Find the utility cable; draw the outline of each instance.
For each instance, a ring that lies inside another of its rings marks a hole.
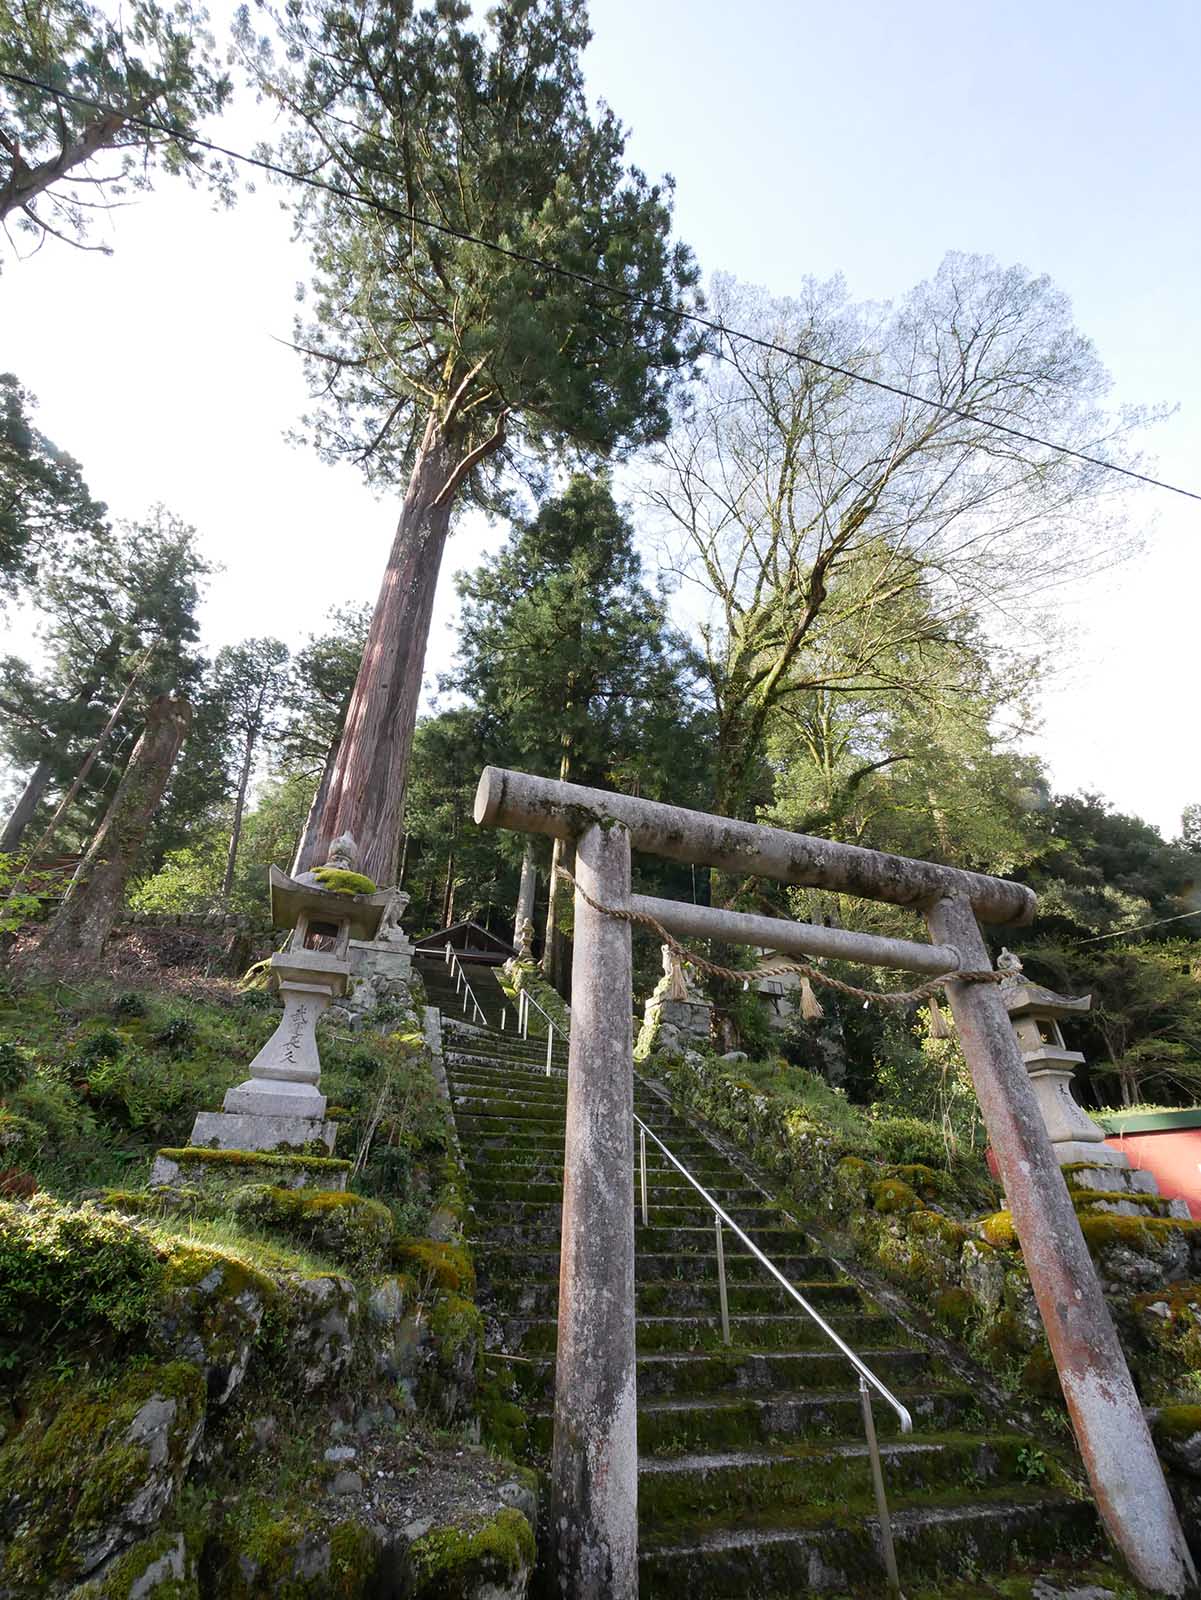
[[[1116,930],[1112,932],[1078,941],[1080,946],[1114,938],[1124,937],[1133,934],[1162,926],[1192,917],[1201,915],[1201,908],[1132,928]]]
[[[323,179],[282,166],[263,157],[249,155],[139,115],[127,115],[118,108],[6,69],[0,69],[0,79],[122,119],[123,124],[160,134],[335,197],[414,226],[424,228],[492,252],[513,261],[596,290],[638,308],[689,323],[725,338],[734,339],[877,389],[947,415],[1058,454],[1200,502],[1201,494],[997,421],[983,419],[970,412],[764,338],[732,328],[721,321],[649,298],[575,270],[483,238],[454,226],[355,192]],[[367,168],[377,176],[387,178],[379,169]]]

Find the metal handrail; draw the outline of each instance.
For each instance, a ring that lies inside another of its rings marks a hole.
[[[715,1214],[768,1270],[847,1358],[859,1374],[896,1412],[903,1433],[912,1433],[913,1425],[910,1412],[876,1376],[754,1242],[692,1175],[654,1132],[635,1113],[634,1120],[644,1136],[649,1136],[706,1202]],[[645,1179],[646,1165],[643,1157],[642,1164],[643,1222],[648,1222],[647,1193]]]
[[[546,1076],[551,1076],[554,1038],[556,1026],[564,1036],[565,1031],[561,1023],[557,1023],[532,995],[523,988],[518,991],[518,1025],[523,1039],[528,1039],[529,1009],[530,1004],[543,1016],[548,1026],[546,1065]]]
[[[468,980],[462,965],[449,942],[444,947],[445,951],[444,962],[455,975],[456,997],[460,992],[460,979],[463,993],[463,1010],[466,1015],[469,999],[473,1008],[472,1017],[487,1026],[487,1019]]]
[[[899,1597],[901,1590],[879,1449],[871,1406],[869,1385],[890,1405],[898,1417],[903,1435],[913,1432],[912,1415],[742,1229],[677,1158],[664,1143],[635,1113],[632,1117],[640,1132],[640,1193],[643,1225],[649,1222],[646,1140],[649,1136],[677,1170],[685,1177],[714,1213],[716,1254],[723,1342],[730,1345],[731,1337],[722,1228],[724,1223],[790,1295],[852,1365],[858,1375],[861,1406],[881,1536],[882,1553],[890,1591]]]

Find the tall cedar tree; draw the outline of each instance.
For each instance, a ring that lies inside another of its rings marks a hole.
[[[228,646],[219,651],[213,668],[217,698],[223,704],[229,732],[239,745],[233,816],[221,889],[222,900],[228,900],[234,880],[245,802],[256,758],[264,741],[277,735],[288,682],[289,651],[277,638],[251,638],[235,646]]]
[[[290,775],[311,775],[316,781],[305,824],[297,839],[293,871],[302,871],[306,840],[315,834],[330,785],[341,736],[361,662],[371,619],[371,607],[364,605],[331,609],[328,633],[310,636],[308,642],[293,658],[284,709],[285,719],[276,751],[276,767]]]
[[[532,522],[518,524],[506,548],[457,583],[462,605],[460,668],[448,681],[490,714],[517,762],[568,780],[654,793],[656,777],[688,718],[684,690],[685,657],[681,642],[667,624],[663,599],[646,588],[630,525],[615,503],[607,479],[577,474],[562,494],[544,504]],[[544,958],[552,976],[562,981],[561,952],[555,941],[556,884],[553,873],[562,853],[555,847]]]
[[[12,595],[34,580],[40,561],[62,551],[75,540],[92,538],[106,529],[105,507],[90,495],[79,465],[34,426],[33,417],[36,401],[11,372],[0,374],[0,598]]]
[[[120,205],[130,193],[148,189],[156,167],[208,183],[226,200],[233,194],[228,163],[199,152],[186,140],[203,118],[222,110],[232,87],[205,29],[208,13],[184,0],[165,7],[153,0],[127,0],[115,18],[84,0],[0,0],[0,68],[81,99],[71,100],[11,81],[0,82],[0,217],[40,245],[48,235],[87,249],[86,241],[94,211]],[[157,123],[173,132],[158,132],[141,122]]]
[[[142,732],[104,818],[83,859],[78,874],[40,946],[45,955],[94,959],[101,956],[121,908],[125,886],[142,850],[150,821],[161,800],[192,717],[188,701],[162,694],[150,703]]]
[[[306,863],[346,829],[361,843],[361,869],[381,883],[394,879],[411,743],[437,577],[453,512],[466,504],[497,508],[507,467],[571,446],[590,455],[611,456],[666,434],[672,382],[693,360],[697,345],[676,312],[691,303],[697,272],[689,250],[671,241],[671,182],[655,185],[624,163],[625,131],[607,108],[589,112],[578,58],[590,34],[582,0],[502,0],[479,33],[471,29],[471,5],[452,0],[427,5],[300,0],[275,19],[287,60],[275,67],[242,12],[242,41],[263,88],[293,118],[284,156],[360,196],[367,205],[309,193],[298,216],[316,261],[313,300],[295,335],[320,402],[309,422],[316,444],[330,458],[351,457],[374,482],[408,484],[319,830],[306,846]],[[612,286],[612,295],[454,236],[471,234]]]
[[[209,569],[195,550],[195,531],[160,507],[145,522],[128,524],[80,542],[44,562],[32,599],[41,615],[46,664],[39,672],[17,656],[0,657],[0,746],[16,768],[29,774],[0,837],[0,851],[20,847],[48,791],[66,788],[135,675],[135,689],[78,799],[83,812],[75,821],[84,838],[99,819],[115,778],[114,764],[127,757],[148,700],[168,687],[190,692],[204,665],[195,648],[200,586]]]

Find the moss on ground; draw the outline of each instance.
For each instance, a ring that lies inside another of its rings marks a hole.
[[[408,1554],[414,1577],[413,1600],[469,1600],[490,1588],[501,1590],[515,1586],[522,1574],[531,1571],[535,1557],[534,1538],[526,1518],[513,1508],[505,1508],[483,1526],[470,1530],[448,1528],[432,1530],[414,1543]]]

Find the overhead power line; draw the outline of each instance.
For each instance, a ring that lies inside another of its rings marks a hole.
[[[113,106],[6,69],[0,69],[0,79],[121,119],[125,124],[160,134],[401,221],[483,248],[513,261],[584,286],[662,316],[685,321],[726,338],[735,339],[877,389],[947,415],[1058,454],[1200,502],[1201,494],[1121,465],[997,421],[984,419],[960,408],[746,332],[695,312],[690,312],[471,233],[448,224],[353,191],[313,175],[291,169],[260,156],[249,155],[140,115],[128,115]]]
[[[1201,908],[1164,919],[1160,919],[1151,923],[1137,926],[1133,928],[1118,930],[1098,936],[1093,936],[1077,942],[1080,946],[1104,940],[1123,937],[1162,926],[1192,917],[1201,915]]]

